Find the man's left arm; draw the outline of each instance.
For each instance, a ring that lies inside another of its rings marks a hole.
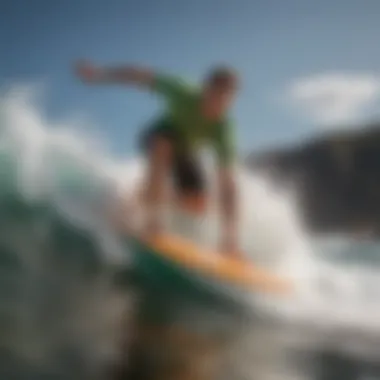
[[[236,156],[235,142],[233,134],[234,130],[232,125],[227,123],[222,126],[217,140],[218,168],[218,177],[220,193],[220,198],[219,200],[222,214],[223,232],[223,249],[232,253],[236,253],[238,249],[237,244],[237,221],[238,217],[237,212],[238,205],[237,198],[237,189],[234,168],[234,163]]]

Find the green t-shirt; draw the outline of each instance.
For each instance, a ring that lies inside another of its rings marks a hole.
[[[217,122],[208,120],[202,115],[200,106],[201,102],[201,91],[187,84],[178,78],[161,75],[157,75],[154,81],[153,87],[153,91],[164,96],[167,103],[167,111],[165,116],[169,121],[167,128],[175,128],[175,132],[180,136],[182,141],[186,144],[186,149],[193,150],[204,144],[209,144],[214,148],[218,156],[219,161],[221,165],[229,165],[234,158],[235,154],[234,140],[232,134],[233,131],[230,122],[225,118]]]

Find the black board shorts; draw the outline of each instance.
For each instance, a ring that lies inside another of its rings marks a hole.
[[[145,154],[149,151],[156,137],[167,139],[172,146],[174,154],[172,168],[172,175],[176,189],[185,194],[196,194],[203,193],[205,189],[205,181],[201,167],[196,157],[189,153],[184,151],[183,146],[179,137],[175,132],[175,129],[167,125],[167,121],[158,121],[146,129],[143,133],[140,140],[140,147]]]

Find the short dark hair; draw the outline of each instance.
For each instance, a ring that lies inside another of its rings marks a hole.
[[[239,80],[238,75],[235,70],[229,67],[225,66],[218,66],[211,69],[206,77],[205,83],[212,86],[214,85],[218,85],[237,88]]]

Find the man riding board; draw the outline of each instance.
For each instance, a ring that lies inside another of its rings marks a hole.
[[[148,208],[147,233],[158,233],[161,229],[160,216],[158,211],[164,197],[164,186],[169,173],[173,176],[177,198],[184,207],[201,213],[206,201],[205,184],[201,166],[197,159],[197,148],[206,145],[212,146],[217,156],[221,211],[223,219],[222,250],[231,254],[237,254],[237,215],[236,186],[232,167],[235,159],[234,132],[232,124],[228,121],[228,112],[234,100],[238,87],[238,76],[228,67],[219,67],[210,71],[200,88],[191,87],[179,78],[159,73],[139,67],[131,66],[108,68],[101,68],[86,62],[78,62],[75,68],[77,74],[85,83],[135,85],[151,90],[166,99],[166,108],[162,114],[143,134],[141,142],[149,163],[146,188],[144,192],[144,202]]]

